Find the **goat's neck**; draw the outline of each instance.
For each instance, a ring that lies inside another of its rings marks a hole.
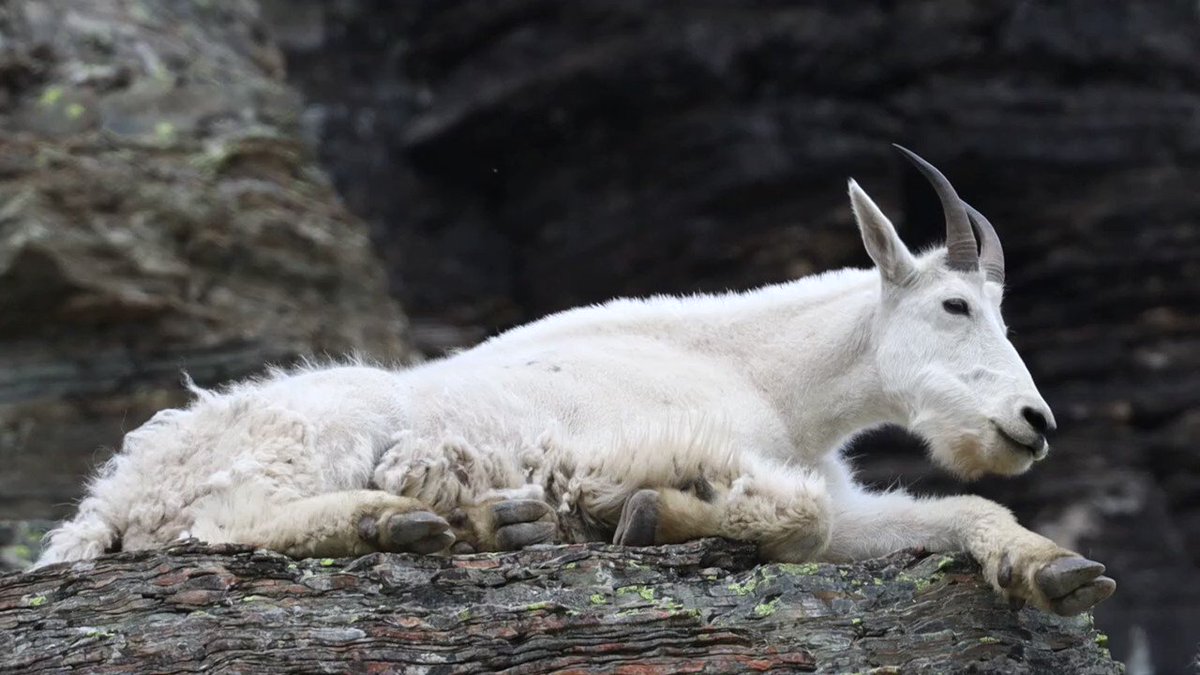
[[[875,318],[879,302],[879,278],[873,270],[828,285],[828,293],[821,286],[811,287],[808,280],[765,289],[733,299],[727,309],[696,346],[730,360],[732,367],[744,370],[774,405],[789,431],[796,452],[815,460],[837,449],[855,432],[887,422],[904,423],[900,408],[885,394],[875,359]]]

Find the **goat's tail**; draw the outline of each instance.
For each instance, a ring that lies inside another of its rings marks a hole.
[[[213,417],[203,424],[197,421],[195,403],[207,403],[219,399],[218,394],[197,387],[185,373],[184,382],[196,399],[188,408],[163,410],[124,437],[121,449],[105,462],[90,480],[75,515],[48,533],[43,541],[43,549],[34,567],[57,563],[91,559],[113,550],[144,548],[160,543],[164,530],[171,530],[170,540],[179,535],[180,494],[188,476],[182,462],[195,453],[196,448],[212,442],[212,437],[223,433],[237,414],[226,405],[205,407]],[[201,434],[207,428],[213,429],[209,437]]]
[[[75,515],[49,532],[43,540],[43,549],[34,567],[60,562],[68,562],[95,558],[108,551],[120,550],[123,539],[132,525],[131,510],[136,502],[145,500],[146,492],[156,492],[158,486],[150,484],[156,478],[162,478],[161,472],[156,473],[144,466],[143,455],[160,454],[164,448],[172,448],[184,442],[176,425],[190,413],[177,410],[167,410],[156,414],[151,420],[125,436],[121,450],[108,459],[89,481]],[[156,504],[150,504],[146,509],[152,509]]]
[[[43,549],[33,568],[59,562],[68,562],[95,558],[113,548],[119,539],[119,529],[103,514],[103,510],[96,497],[90,497],[81,503],[79,511],[72,519],[61,524],[46,535],[43,541]]]

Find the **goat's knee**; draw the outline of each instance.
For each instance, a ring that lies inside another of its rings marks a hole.
[[[726,498],[720,525],[721,534],[726,537],[756,543],[764,559],[783,562],[802,562],[815,559],[823,553],[830,543],[832,526],[832,509],[830,499],[821,480],[805,476],[789,477],[793,482],[762,478],[748,474],[735,480]]]
[[[494,491],[521,487],[525,480],[512,454],[476,447],[457,437],[451,436],[441,438],[421,436],[407,430],[397,435],[393,444],[381,457],[374,472],[373,481],[377,487],[389,493],[418,499],[441,513],[448,513],[458,506],[483,501]]]

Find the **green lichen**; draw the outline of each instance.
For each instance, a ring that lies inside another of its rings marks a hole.
[[[85,637],[89,638],[106,639],[113,637],[115,633],[107,630],[96,628],[94,628],[85,633]]]
[[[754,614],[761,618],[769,616],[775,613],[781,603],[781,599],[777,597],[767,602],[760,603],[754,607]]]
[[[39,595],[28,599],[27,604],[30,607],[39,607],[43,605],[47,602],[47,597],[43,595]]]
[[[661,599],[657,604],[657,606],[665,610],[672,611],[682,610],[684,606],[673,598],[669,596]]]
[[[928,590],[932,585],[941,581],[945,576],[945,570],[953,565],[955,561],[953,557],[943,556],[937,561],[935,570],[923,577],[914,577],[903,572],[897,575],[896,579],[899,581],[913,584],[916,593],[921,594]]]
[[[912,579],[917,594],[923,593],[927,590],[934,584],[942,580],[944,576],[943,574],[935,572],[924,578]]]
[[[470,620],[472,614],[470,609],[464,609],[457,613],[458,620],[464,622]]]
[[[790,563],[784,563],[777,566],[784,572],[793,575],[812,575],[817,574],[820,570],[820,564],[811,562],[802,564]]]
[[[177,133],[176,127],[171,123],[167,121],[160,121],[155,125],[154,132],[155,138],[162,143],[169,143],[175,140]]]
[[[253,595],[246,595],[241,600],[242,603],[250,603],[265,599],[261,596]]]
[[[319,561],[319,565],[323,567],[329,567],[335,565],[335,560],[331,558],[324,558]]]
[[[851,624],[855,626],[859,626],[863,623],[862,619],[856,617],[851,619]]]
[[[625,586],[627,587],[622,587],[617,590],[617,595],[635,594],[639,596],[644,600],[649,601],[653,600],[655,596],[655,592],[653,588],[648,586]]]
[[[58,104],[61,100],[64,94],[63,88],[56,86],[48,86],[43,92],[39,99],[39,104],[44,107],[52,107]]]
[[[570,563],[565,564],[564,569],[569,570],[573,570],[577,568],[578,564],[575,562],[570,562]]]
[[[984,636],[977,639],[980,643],[988,645],[999,644],[1002,642],[1000,639],[994,637],[988,636]]]
[[[1109,640],[1108,636],[1104,633],[1100,632],[1095,636],[1095,642],[1098,646],[1106,648]]]
[[[537,611],[544,610],[550,608],[552,604],[548,601],[539,601],[541,602],[532,603],[524,607],[525,611]]]
[[[591,595],[589,600],[592,605],[601,605],[606,604],[607,601],[604,595],[599,593],[596,593]]]

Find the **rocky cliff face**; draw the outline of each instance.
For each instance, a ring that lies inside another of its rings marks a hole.
[[[389,361],[406,357],[405,322],[392,299],[363,225],[347,212],[300,137],[301,102],[282,80],[283,62],[251,3],[38,0],[0,5],[0,465],[0,518],[63,516],[105,446],[118,446],[122,435],[162,408],[182,402],[181,369],[208,386],[261,370],[265,362],[287,363],[302,355],[341,354],[355,350]]]
[[[369,217],[391,273],[392,288],[409,308],[420,344],[433,349],[470,342],[491,331],[561,308],[614,295],[746,287],[841,265],[865,263],[844,195],[844,179],[852,173],[894,216],[912,246],[938,239],[941,218],[932,193],[887,147],[901,141],[935,161],[1002,232],[1010,263],[1007,319],[1063,430],[1051,459],[1027,477],[974,488],[1013,506],[1027,523],[1109,564],[1121,590],[1097,612],[1119,654],[1164,673],[1182,672],[1195,654],[1200,597],[1194,585],[1200,554],[1200,318],[1200,16],[1194,2],[972,2],[657,3],[648,0],[463,2],[350,0],[334,3],[265,2],[268,23],[287,49],[290,79],[305,95],[326,164],[352,209]],[[931,490],[950,489],[944,479],[931,476],[910,441],[884,433],[861,445],[869,477]]]

